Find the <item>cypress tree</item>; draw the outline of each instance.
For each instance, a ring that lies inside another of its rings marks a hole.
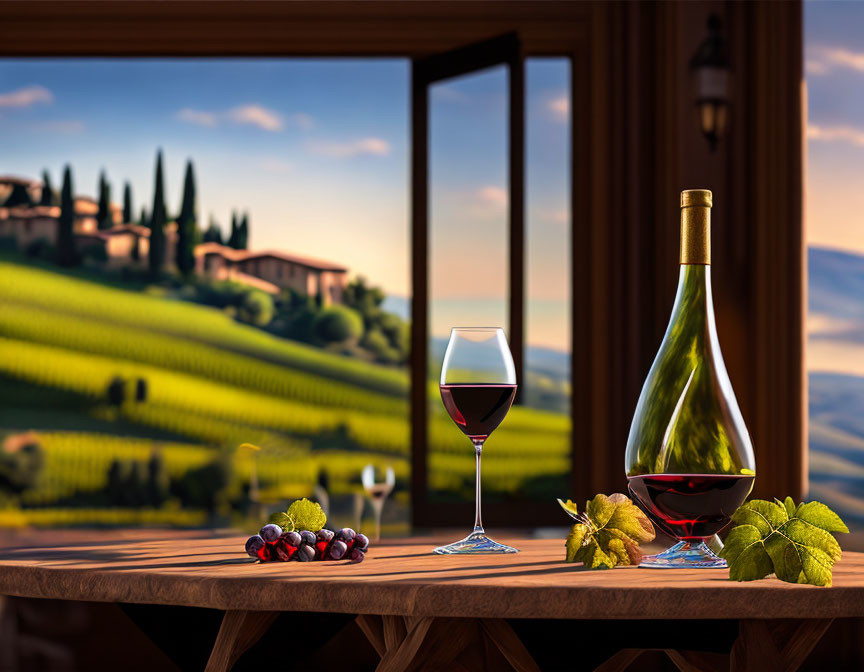
[[[131,184],[127,181],[124,186],[124,194],[123,217],[123,223],[131,223],[133,214]]]
[[[160,149],[157,155],[155,178],[154,199],[152,211],[149,222],[150,233],[149,260],[149,267],[151,275],[156,279],[162,269],[165,255],[165,235],[164,228],[167,218],[164,197],[164,186],[162,156]]]
[[[195,260],[194,253],[196,218],[196,192],[193,165],[191,161],[187,161],[184,183],[183,199],[180,214],[177,221],[177,227],[176,264],[178,269],[184,276],[188,276],[194,269]]]
[[[227,245],[235,249],[239,249],[239,229],[238,220],[236,212],[232,212],[231,230]]]
[[[244,213],[238,228],[238,249],[242,249],[244,250],[248,249],[248,213]]]
[[[97,221],[99,229],[107,229],[113,227],[113,221],[110,211],[110,185],[106,179],[104,169],[100,174],[98,189],[98,208]]]
[[[71,168],[67,165],[64,170],[63,184],[61,198],[61,210],[58,223],[56,248],[58,263],[65,266],[74,265],[77,261],[77,256],[74,241],[74,204]]]
[[[211,214],[208,228],[204,233],[203,238],[203,242],[214,242],[219,244],[223,244],[221,228]]]
[[[141,209],[140,218],[138,224],[141,226],[147,227],[148,226],[148,222],[146,212],[146,210],[143,206]]]
[[[43,171],[42,180],[42,189],[40,201],[40,205],[45,206],[50,206],[54,205],[56,201],[49,175],[47,171]]]

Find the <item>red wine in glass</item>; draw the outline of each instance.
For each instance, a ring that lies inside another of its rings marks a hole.
[[[701,541],[714,535],[728,524],[733,513],[746,499],[752,489],[755,475],[701,474],[652,474],[628,477],[629,489],[658,527],[671,536],[683,541]]]
[[[439,385],[443,403],[450,416],[460,429],[473,440],[485,440],[507,415],[516,393],[517,386],[504,384],[480,384],[459,383]]]

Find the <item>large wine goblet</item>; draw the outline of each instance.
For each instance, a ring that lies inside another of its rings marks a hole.
[[[660,348],[643,387],[632,422],[627,445],[625,462],[630,492],[660,530],[679,540],[675,545],[660,554],[644,557],[640,566],[659,568],[720,568],[728,566],[705,542],[726,526],[735,510],[744,502],[754,485],[755,463],[751,441],[736,400],[721,353],[714,318],[710,270],[710,223],[711,191],[693,189],[682,193],[681,233],[682,237],[679,283],[672,314]]]
[[[475,518],[473,531],[464,539],[435,549],[436,554],[468,554],[516,553],[517,549],[494,541],[486,535],[481,518],[481,455],[484,444],[492,432],[502,421],[511,407],[517,387],[514,363],[503,330],[499,328],[453,328],[443,360],[440,381],[440,392],[444,406],[451,418],[472,443],[476,455]]]

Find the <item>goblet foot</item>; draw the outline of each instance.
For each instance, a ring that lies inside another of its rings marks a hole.
[[[477,532],[475,531],[463,539],[434,549],[434,554],[494,554],[517,553],[518,549],[497,542],[486,536],[485,532]]]
[[[727,562],[715,554],[704,542],[695,542],[679,541],[675,545],[656,555],[643,556],[639,567],[650,568],[728,568]]]

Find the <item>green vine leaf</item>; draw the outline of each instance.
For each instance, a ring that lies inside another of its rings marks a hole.
[[[642,554],[638,544],[653,540],[655,536],[654,528],[647,516],[625,495],[617,493],[610,496],[599,494],[586,503],[585,511],[580,514],[574,502],[558,500],[563,509],[576,521],[565,542],[566,562],[581,562],[586,567],[592,569],[610,569],[615,566],[639,564]]]
[[[841,549],[831,532],[848,532],[848,528],[836,513],[820,502],[803,503],[796,506],[790,496],[783,501],[751,500],[737,509],[731,519],[737,524],[729,533],[720,555],[726,559],[730,569],[730,580],[747,581],[760,579],[772,573],[785,582],[825,586],[832,585],[832,567],[841,557]]]

